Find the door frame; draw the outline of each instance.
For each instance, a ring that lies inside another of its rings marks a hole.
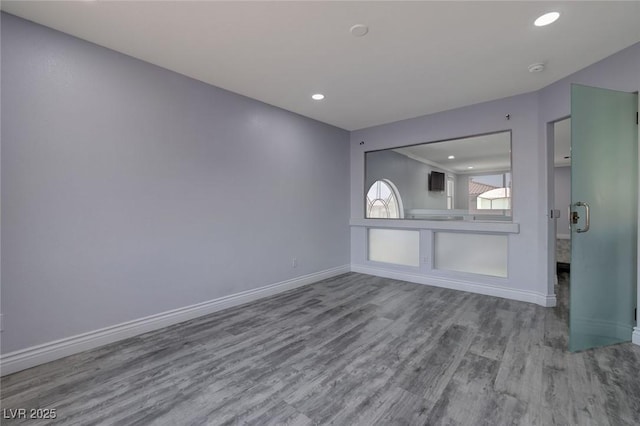
[[[554,127],[556,123],[571,117],[570,115],[566,115],[548,122],[545,125],[547,149],[547,156],[545,164],[547,171],[547,193],[549,210],[548,231],[547,229],[548,239],[548,294],[554,294],[554,287],[557,282],[556,251],[557,227],[557,220],[551,217],[551,207],[560,210],[560,215],[566,214],[566,208],[569,206],[555,206],[555,163],[554,159],[555,149],[555,136]]]
[[[640,308],[640,273],[639,271],[637,279],[637,294],[636,325],[632,334],[632,342],[635,344],[640,345],[640,315],[638,315],[637,309]],[[638,229],[640,229],[640,172],[639,174],[639,186],[638,209]],[[640,237],[638,237],[637,245],[638,249],[637,262],[638,268],[640,272]],[[638,134],[638,142],[639,146],[638,153],[638,164],[640,164],[640,128]],[[638,111],[640,111],[640,95],[638,91],[632,92],[638,94]]]

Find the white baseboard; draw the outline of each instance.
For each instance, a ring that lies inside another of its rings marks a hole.
[[[350,265],[344,265],[339,267],[333,268],[250,290],[204,302],[172,310],[108,327],[35,346],[5,354],[0,359],[0,375],[6,375],[91,349],[151,331],[159,329],[232,307],[273,295],[345,273],[350,272]]]
[[[632,336],[632,342],[637,345],[640,345],[640,327],[635,327]]]
[[[350,269],[354,272],[401,280],[416,283],[486,295],[527,302],[534,303],[546,307],[551,307],[556,306],[556,295],[545,295],[540,293],[508,288],[456,279],[438,277],[421,275],[409,272],[400,271],[362,265],[356,265],[352,264]]]

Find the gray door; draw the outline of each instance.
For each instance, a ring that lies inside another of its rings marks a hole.
[[[634,323],[634,310],[636,306],[638,181],[638,127],[636,123],[638,95],[578,85],[572,85],[571,98],[571,159],[571,234],[572,248],[570,286],[570,351],[576,351],[631,340]]]

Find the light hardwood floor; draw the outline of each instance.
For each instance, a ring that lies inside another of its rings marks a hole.
[[[640,425],[640,346],[624,344],[576,353],[567,352],[567,285],[565,276],[558,289],[560,302],[556,309],[519,302],[351,273],[44,365],[2,378],[1,408],[56,408],[58,417],[55,424],[153,424],[164,425],[209,424],[326,424],[349,425],[425,424],[432,425]],[[49,423],[30,420],[23,423],[32,425]],[[21,424],[6,419],[2,424]]]

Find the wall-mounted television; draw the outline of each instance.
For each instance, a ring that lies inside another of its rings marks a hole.
[[[428,187],[429,191],[445,191],[445,173],[433,171],[429,173],[428,180]]]

